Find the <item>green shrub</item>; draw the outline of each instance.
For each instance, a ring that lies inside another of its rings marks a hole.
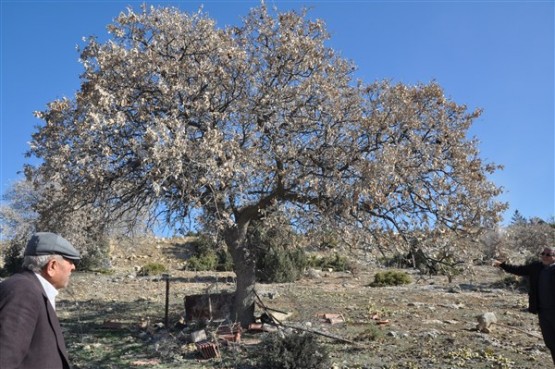
[[[405,272],[395,271],[387,271],[381,272],[376,273],[374,277],[374,281],[369,286],[375,287],[392,286],[396,286],[411,283],[411,279],[409,275]]]
[[[298,280],[302,275],[307,265],[307,259],[306,255],[302,249],[290,246],[295,243],[296,236],[289,224],[274,225],[270,226],[261,221],[254,221],[249,229],[247,233],[247,244],[250,250],[252,250],[256,258],[256,277],[258,282],[267,283],[277,283],[292,282]]]
[[[19,242],[13,240],[2,244],[4,249],[2,253],[4,265],[0,270],[0,276],[8,276],[20,271],[21,271],[22,267],[23,259],[23,252],[24,246]]]
[[[205,236],[201,236],[191,243],[194,254],[187,261],[186,270],[201,271],[233,271],[233,262],[231,256],[227,250],[213,241],[209,238]]]
[[[207,236],[201,235],[194,240],[189,243],[190,247],[192,247],[194,255],[197,256],[207,254],[214,250],[218,247],[217,243]]]
[[[234,266],[232,258],[230,253],[226,250],[222,248],[216,252],[218,260],[218,262],[216,266],[216,270],[221,272],[226,271],[233,271],[233,266]]]
[[[319,269],[328,269],[330,268],[336,271],[348,271],[353,269],[352,265],[347,258],[347,257],[339,255],[339,254],[335,252],[333,256],[326,256],[322,257],[312,256],[308,261],[308,266]]]
[[[117,272],[114,269],[100,268],[96,269],[91,269],[88,271],[93,272],[96,274],[107,275],[113,275]]]
[[[78,269],[83,271],[86,270],[90,271],[107,270],[111,269],[111,266],[109,254],[109,239],[106,237],[94,237],[86,244],[82,246],[81,258],[78,265]]]
[[[421,249],[416,249],[405,254],[401,254],[399,253],[389,258],[385,258],[381,260],[382,264],[387,267],[400,268],[417,268],[422,274],[435,275],[444,275],[450,278],[461,274],[460,262],[455,259],[454,255],[446,252],[440,253],[433,258],[428,255]]]
[[[356,341],[377,341],[383,338],[383,331],[376,325],[372,324],[367,327],[363,332],[359,333],[356,337]]]
[[[202,255],[190,257],[187,261],[186,268],[187,270],[198,271],[212,271],[216,270],[217,262],[217,256],[215,252],[212,251]]]
[[[307,258],[305,252],[301,249],[286,249],[278,247],[273,247],[264,252],[260,252],[258,256],[256,274],[258,282],[267,283],[280,283],[293,282],[299,279],[302,275],[307,265]]]
[[[158,275],[167,272],[167,267],[160,263],[149,263],[140,268],[138,275],[143,276],[147,276]]]
[[[271,334],[265,337],[262,344],[264,350],[264,354],[260,356],[260,368],[285,369],[319,369],[328,367],[329,356],[327,350],[319,343],[314,335],[306,333],[304,334],[291,334],[281,337],[277,334]]]

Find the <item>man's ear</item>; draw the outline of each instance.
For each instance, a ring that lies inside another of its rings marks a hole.
[[[55,258],[53,258],[49,260],[43,269],[44,273],[48,276],[52,276],[58,266],[58,260]]]

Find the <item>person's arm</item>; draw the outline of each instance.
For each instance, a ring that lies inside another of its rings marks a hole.
[[[35,290],[24,285],[13,286],[12,284],[13,289],[0,291],[0,369],[16,369],[20,367],[25,357],[31,348],[30,347],[38,317],[36,306],[41,303],[42,296],[36,294]]]
[[[529,264],[523,265],[513,265],[508,263],[504,261],[497,260],[493,260],[493,265],[494,267],[498,267],[511,274],[517,275],[520,276],[526,276],[530,275],[530,266]]]

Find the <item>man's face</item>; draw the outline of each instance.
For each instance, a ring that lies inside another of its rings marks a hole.
[[[70,260],[64,258],[60,256],[56,256],[50,260],[46,266],[44,271],[46,275],[45,277],[55,288],[59,290],[68,286],[71,273],[75,268],[75,264]]]
[[[550,265],[554,263],[555,263],[555,250],[551,248],[544,248],[544,249],[540,254],[541,260],[544,265]]]

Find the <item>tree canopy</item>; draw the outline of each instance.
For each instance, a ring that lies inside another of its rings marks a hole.
[[[82,64],[81,87],[74,97],[53,101],[37,116],[45,121],[33,136],[30,154],[43,160],[39,166],[27,169],[30,176],[58,183],[70,210],[85,204],[106,209],[106,219],[133,211],[141,215],[147,209],[170,226],[179,224],[197,209],[200,221],[223,235],[236,263],[238,308],[247,306],[254,281],[254,265],[244,238],[250,223],[277,211],[301,230],[326,225],[374,235],[401,234],[417,229],[431,232],[470,231],[496,222],[504,205],[494,200],[501,190],[486,177],[500,167],[480,160],[477,141],[467,137],[469,128],[480,113],[450,100],[436,82],[411,86],[380,81],[370,83],[354,80],[355,66],[325,45],[329,37],[323,20],[310,20],[305,11],[272,14],[264,4],[251,10],[241,26],[217,28],[215,21],[202,13],[188,14],[173,8],[143,8],[141,12],[128,11],[120,14],[108,28],[112,38],[102,43],[92,36],[81,51]],[[239,311],[239,321],[249,320]]]

